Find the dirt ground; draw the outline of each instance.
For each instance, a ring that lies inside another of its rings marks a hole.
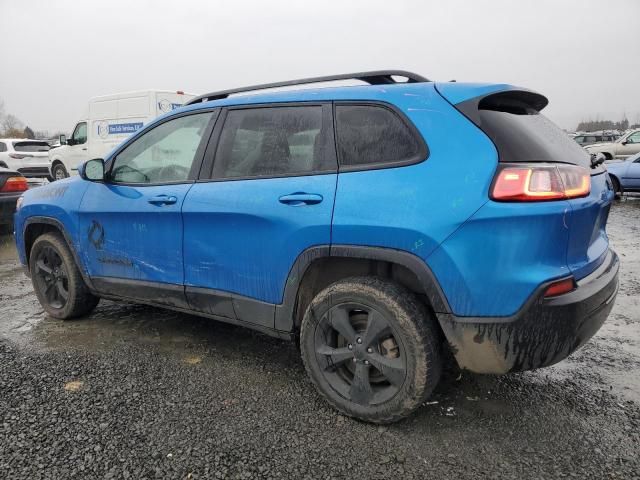
[[[640,478],[640,197],[617,201],[612,209],[608,229],[613,247],[621,258],[620,290],[612,313],[600,332],[583,348],[553,368],[499,377],[472,375],[449,368],[432,398],[410,419],[384,428],[344,418],[326,405],[311,386],[294,345],[241,328],[150,307],[104,302],[86,319],[65,322],[46,317],[17,261],[12,237],[0,236],[0,478],[402,478]]]

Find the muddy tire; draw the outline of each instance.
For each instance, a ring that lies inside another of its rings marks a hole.
[[[300,338],[302,358],[309,376],[319,392],[332,406],[346,415],[374,423],[391,423],[406,417],[422,404],[438,383],[441,371],[440,335],[433,316],[414,294],[397,284],[377,277],[353,277],[332,284],[317,295],[306,310],[302,323]]]
[[[71,319],[89,313],[99,303],[99,298],[91,294],[78,269],[72,254],[66,242],[60,234],[54,233],[47,233],[38,237],[33,244],[30,255],[29,266],[33,285],[38,299],[44,309],[50,316],[61,319]]]

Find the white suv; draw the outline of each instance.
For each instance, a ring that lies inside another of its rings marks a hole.
[[[0,167],[8,168],[12,170],[17,171],[26,177],[49,177],[49,159],[48,152],[50,148],[49,144],[45,141],[26,139],[4,139],[0,138]]]

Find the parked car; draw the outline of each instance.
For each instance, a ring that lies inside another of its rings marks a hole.
[[[597,143],[608,142],[614,142],[618,138],[614,135],[604,134],[581,134],[573,136],[574,141],[581,146],[585,146],[590,145]]]
[[[182,105],[195,96],[179,91],[169,91],[149,90],[101,96],[90,99],[81,120],[76,125],[70,138],[60,134],[58,147],[52,148],[49,154],[49,166],[52,179],[59,180],[76,174],[78,165],[91,158],[102,157],[149,121]]]
[[[138,130],[104,159],[91,159],[78,170],[80,175],[27,192],[14,224],[19,256],[31,276],[38,299],[50,316],[65,319],[88,314],[102,297],[147,303],[249,327],[271,335],[298,341],[307,372],[322,396],[339,411],[366,421],[385,423],[403,418],[423,403],[437,385],[444,357],[441,348],[450,348],[460,367],[479,373],[501,374],[546,366],[558,362],[585,343],[601,327],[612,307],[617,291],[618,257],[609,247],[605,226],[613,195],[605,169],[540,113],[549,101],[538,93],[504,85],[431,82],[410,72],[379,71],[292,81],[207,94]],[[371,85],[256,93],[269,88],[356,78]]]
[[[625,159],[624,161],[612,163],[607,163],[606,167],[612,182],[613,189],[616,194],[621,194],[625,192],[640,192],[640,153],[638,153]]]
[[[588,146],[584,148],[591,154],[602,155],[607,161],[615,158],[621,158],[623,159],[640,152],[640,128],[626,133],[614,142],[603,143],[599,143]]]
[[[5,228],[13,225],[14,214],[16,210],[16,204],[22,193],[28,189],[27,179],[18,172],[0,166],[0,228]]]
[[[14,170],[27,177],[49,177],[49,169],[48,152],[50,148],[49,144],[45,141],[26,139],[17,139],[0,139],[0,167],[2,167]]]

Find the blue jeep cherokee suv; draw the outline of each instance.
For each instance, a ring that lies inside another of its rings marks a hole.
[[[451,349],[460,367],[476,372],[498,374],[541,367],[561,361],[595,334],[611,310],[618,286],[618,257],[609,247],[605,228],[613,192],[604,168],[540,113],[548,99],[529,90],[498,84],[434,83],[407,71],[378,71],[286,82],[207,94],[145,126],[103,159],[93,159],[80,168],[80,176],[25,192],[14,224],[20,259],[31,275],[38,298],[49,315],[64,319],[86,314],[104,297],[157,305],[250,327],[278,337],[297,339],[309,377],[326,400],[345,414],[373,422],[391,422],[409,414],[425,400],[439,381],[443,347]],[[256,93],[267,88],[355,78],[369,85]]]

